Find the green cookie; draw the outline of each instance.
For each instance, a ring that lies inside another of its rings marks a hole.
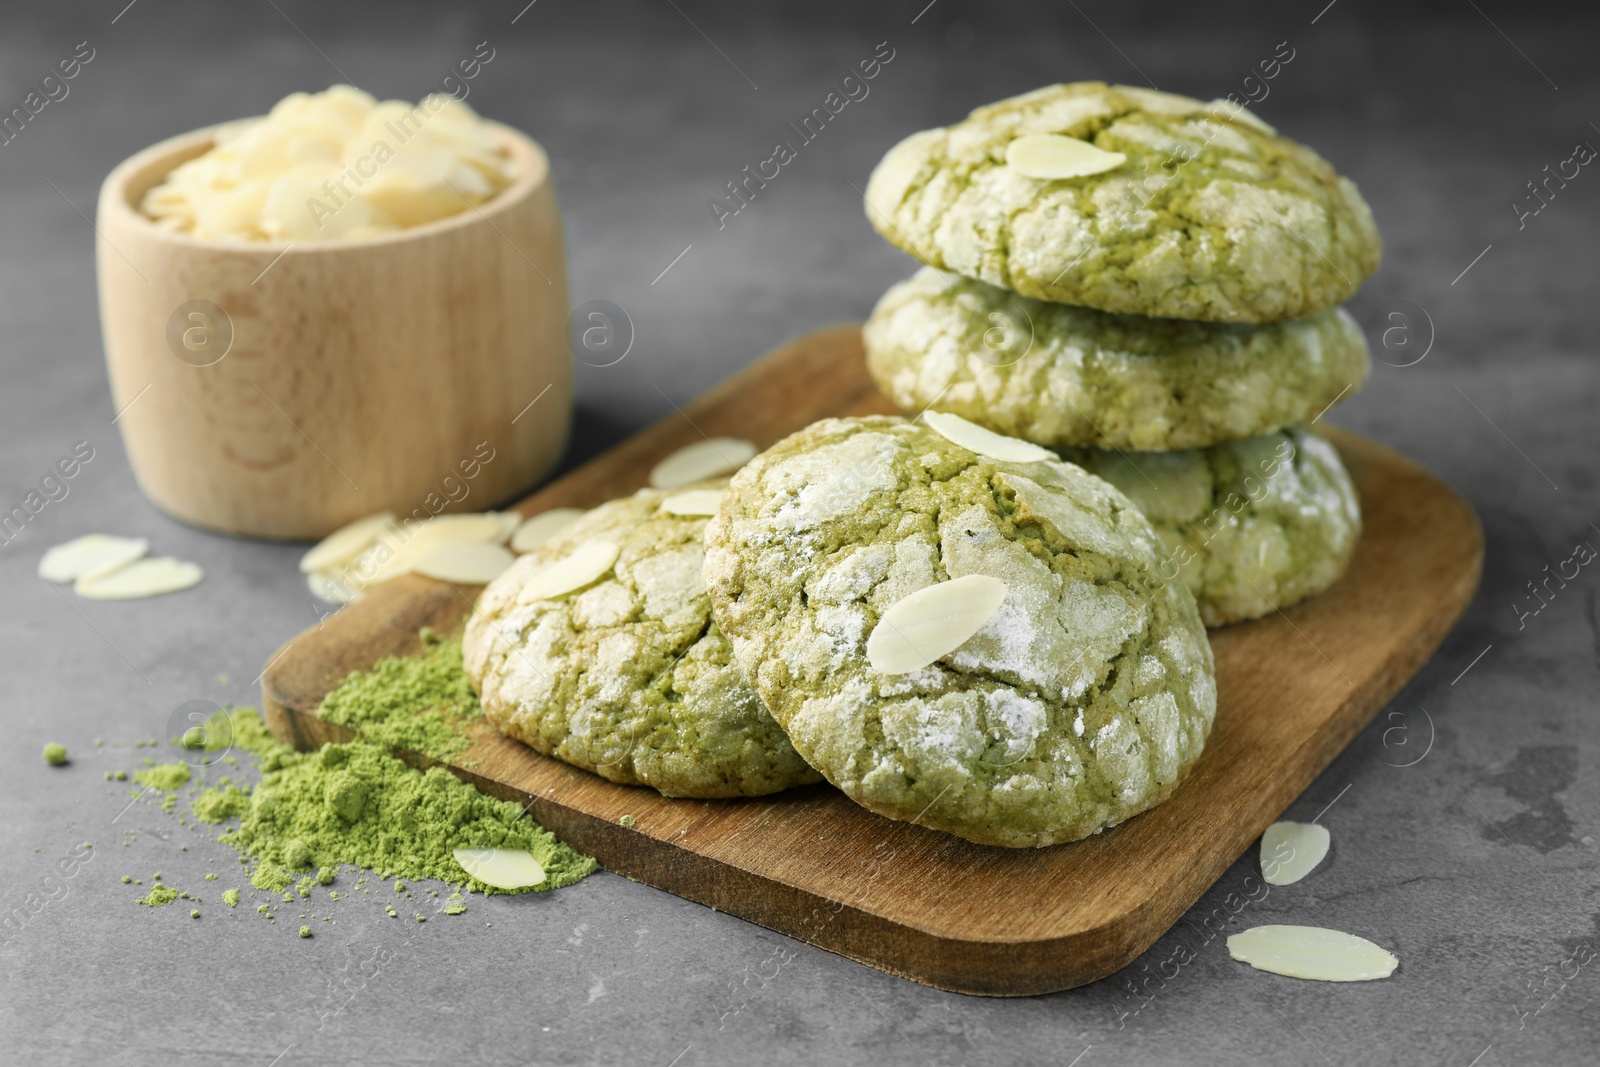
[[[1226,102],[1207,104],[1154,90],[1081,82],[1050,86],[978,109],[954,126],[915,133],[891,149],[872,174],[865,193],[868,217],[888,241],[930,265],[958,272],[1032,297],[1120,313],[1226,322],[1265,322],[1313,315],[1347,300],[1379,264],[1381,245],[1370,210],[1353,185],[1311,149],[1272,133],[1260,120]],[[1118,166],[1085,176],[1054,179],[1031,177],[1008,160],[1008,147],[1017,137],[1062,134],[1126,158]]]
[[[706,576],[718,625],[733,642],[735,657],[802,755],[854,800],[874,811],[988,844],[1025,848],[1076,840],[1122,821],[1168,798],[1203,749],[1216,707],[1212,655],[1191,594],[1183,582],[1160,579],[1161,543],[1143,516],[1110,485],[1052,457],[1032,462],[987,459],[923,426],[890,416],[819,421],[758,456],[736,475],[706,533]],[[879,670],[870,649],[885,614],[912,594],[955,580],[1004,585],[997,610],[979,617],[971,636],[925,665]]]
[[[1256,618],[1322,593],[1344,574],[1362,528],[1355,488],[1334,447],[1304,426],[1290,430],[1194,451],[1153,454],[1081,449],[1063,450],[1063,456],[1119,488],[1142,510],[1167,547],[1159,572],[1164,578],[1179,574],[1195,595],[1208,628]]]
[[[1030,299],[965,277],[927,268],[886,292],[862,331],[869,368],[880,389],[903,409],[914,413],[928,408],[955,413],[995,431],[1052,447],[1081,446],[1157,451],[1190,449],[1257,435],[1313,419],[1334,402],[1352,395],[1369,374],[1368,350],[1360,328],[1340,309],[1306,319],[1258,326],[1220,324],[1113,314]]]
[[[463,643],[466,672],[481,695],[483,712],[502,732],[538,750],[616,782],[651,786],[666,795],[708,798],[763,795],[821,778],[804,762],[733,663],[730,646],[712,620],[702,574],[704,515],[676,515],[662,505],[697,490],[721,490],[723,481],[666,490],[646,490],[599,507],[517,562],[487,587],[468,622]],[[542,597],[521,597],[530,580],[570,566],[576,551],[607,543],[617,548],[614,564],[580,587]]]

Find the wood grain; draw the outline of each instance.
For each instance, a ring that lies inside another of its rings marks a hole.
[[[117,421],[141,488],[158,507],[187,522],[229,533],[313,540],[354,519],[385,509],[401,515],[484,509],[542,478],[559,459],[570,423],[571,362],[562,227],[545,154],[535,141],[492,123],[519,173],[513,184],[483,207],[387,236],[357,241],[275,245],[202,240],[157,228],[134,207],[173,167],[212,146],[207,129],[161,143],[121,163],[104,182],[99,199],[97,259],[102,324]],[[168,325],[176,317],[180,336],[192,322],[195,347],[173,342]]]
[[[1260,621],[1213,632],[1220,705],[1208,749],[1172,801],[1088,841],[1033,851],[987,847],[866,812],[825,784],[753,801],[685,801],[611,783],[544,757],[483,727],[451,769],[489,793],[527,803],[538,820],[615,871],[918,982],[967,993],[1015,996],[1059,990],[1105,977],[1132,961],[1178,919],[1426,661],[1471,600],[1481,568],[1483,540],[1466,502],[1418,466],[1371,441],[1330,429],[1362,495],[1366,529],[1347,576],[1322,597]],[[706,435],[744,436],[764,446],[823,415],[890,410],[865,376],[857,328],[844,326],[800,338],[695,403],[537,493],[520,506],[528,515],[554,506],[591,506],[641,486],[649,467],[667,451]],[[418,626],[459,630],[477,589],[410,577],[394,582],[288,643],[264,675],[264,699],[273,732],[303,748],[349,735],[314,716],[320,697],[345,674],[388,654],[416,651]]]

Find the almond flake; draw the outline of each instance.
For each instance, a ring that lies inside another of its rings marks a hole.
[[[501,521],[501,530],[498,536],[490,540],[494,543],[502,545],[507,544],[514,533],[523,524],[523,518],[521,514],[515,511],[489,512]]]
[[[503,541],[506,535],[506,524],[499,512],[441,515],[437,516],[410,527],[411,536],[407,543],[420,542],[430,543],[446,540],[463,540],[496,543]]]
[[[380,584],[416,570],[417,564],[438,545],[455,542],[497,544],[503,539],[506,524],[499,513],[470,513],[466,514],[438,516],[419,523],[398,526],[392,535],[380,535],[380,541],[392,547],[392,555],[376,569],[368,580],[368,584]]]
[[[576,508],[555,508],[534,516],[521,523],[511,537],[511,549],[519,554],[529,552],[547,542],[586,512]]]
[[[1269,826],[1262,836],[1260,846],[1260,863],[1264,879],[1270,885],[1279,886],[1292,884],[1304,878],[1324,859],[1329,849],[1330,835],[1326,828],[1316,824],[1281,821]]]
[[[380,583],[393,575],[385,574],[385,569],[402,554],[404,547],[400,527],[391,527],[382,531],[372,545],[363,551],[337,572],[337,577],[363,588]],[[409,567],[400,568],[397,573],[404,573]],[[336,573],[332,569],[327,573]]]
[[[325,602],[342,606],[360,598],[365,593],[362,585],[346,575],[319,571],[306,575],[307,585],[312,594]]]
[[[371,546],[385,528],[395,520],[391,512],[381,512],[353,522],[327,536],[302,557],[299,566],[303,574],[324,571],[351,560]]]
[[[1054,180],[1086,176],[1104,172],[1122,165],[1126,160],[1125,154],[1105,151],[1083,140],[1056,134],[1035,134],[1019,137],[1009,143],[1006,152],[1006,163],[1013,170],[1027,177],[1044,180]]]
[[[511,849],[477,849],[457,848],[452,851],[457,863],[469,876],[486,885],[505,890],[528,888],[542,884],[546,877],[543,867],[530,851]]]
[[[735,472],[757,454],[758,449],[751,442],[734,438],[720,437],[705,440],[683,447],[665,457],[650,471],[649,484],[658,488],[671,488]]]
[[[614,542],[597,541],[585,544],[566,556],[536,571],[524,585],[518,596],[518,603],[523,604],[535,601],[553,599],[588,585],[610,571],[621,551]]]
[[[661,511],[668,514],[687,517],[715,515],[723,495],[723,490],[692,490],[676,494],[664,500],[661,504]]]
[[[88,575],[77,580],[74,589],[78,595],[88,599],[106,600],[150,597],[183,590],[196,585],[203,578],[203,571],[197,564],[168,557],[141,559],[102,576]]]
[[[1231,956],[1260,970],[1297,978],[1339,982],[1362,981],[1387,978],[1399,964],[1396,956],[1364,938],[1331,929],[1286,925],[1266,925],[1229,936],[1227,944]]]
[[[464,540],[451,540],[432,545],[419,555],[412,568],[417,573],[440,580],[461,584],[487,584],[514,563],[516,558],[509,550],[498,544]]]
[[[59,583],[74,582],[81,578],[90,578],[110,573],[143,557],[148,552],[149,542],[142,538],[127,538],[101,534],[88,534],[49,549],[40,560],[37,574],[47,580]]]
[[[896,602],[883,614],[867,640],[866,651],[871,666],[881,674],[896,675],[918,670],[955,651],[986,624],[1004,602],[1009,588],[1003,580],[985,575],[969,575],[923,588]]]
[[[1042,447],[1016,438],[998,434],[957,415],[929,410],[922,415],[927,426],[956,445],[988,458],[1011,462],[1034,462],[1057,459],[1057,455]]]

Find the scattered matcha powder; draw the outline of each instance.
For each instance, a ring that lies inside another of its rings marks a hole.
[[[189,765],[179,761],[152,766],[144,770],[137,771],[134,776],[135,781],[144,786],[168,793],[172,793],[188,783],[191,777]]]
[[[299,929],[299,936],[302,938],[308,938],[312,937],[312,932],[309,925],[302,925]]]
[[[240,707],[231,713],[231,735],[237,747],[257,754],[263,773],[236,828],[220,838],[255,860],[249,876],[254,887],[284,893],[301,873],[329,869],[329,881],[338,864],[349,863],[398,880],[428,878],[458,883],[463,873],[452,855],[454,848],[511,848],[532,851],[548,875],[539,886],[511,892],[545,891],[570,885],[599,868],[593,859],[565,845],[525,815],[518,804],[489,797],[440,767],[418,771],[391,755],[385,745],[362,739],[301,754],[273,739],[254,710]],[[479,892],[503,892],[469,878],[464,884]]]
[[[218,876],[216,873],[208,873],[203,877],[207,880],[217,880]]]
[[[207,789],[191,801],[191,811],[201,821],[214,824],[243,815],[249,808],[250,796],[248,792],[232,785],[226,785],[221,788]]]
[[[384,658],[367,671],[354,672],[325,697],[318,714],[321,719],[356,729],[363,738],[385,746],[419,752],[442,761],[471,747],[463,729],[482,717],[479,701],[464,672],[461,638],[444,639],[426,627],[420,633],[424,651],[414,656]]]
[[[220,737],[258,758],[263,778],[254,788],[233,786],[227,778],[191,797],[191,811],[199,821],[214,824],[237,818],[240,824],[218,839],[240,850],[254,887],[282,893],[285,903],[295,899],[291,886],[308,898],[310,885],[334,882],[339,864],[348,863],[395,880],[395,892],[406,893],[405,877],[459,882],[463,873],[451,854],[457,847],[526,849],[537,857],[548,875],[540,886],[510,892],[538,892],[571,885],[599,868],[595,860],[565,845],[526,816],[520,805],[491,798],[439,767],[420,772],[390,755],[391,745],[443,759],[469,745],[459,727],[482,714],[462,671],[459,639],[444,640],[424,629],[424,652],[420,656],[382,661],[370,671],[350,676],[323,704],[322,717],[359,729],[364,736],[346,744],[328,744],[314,752],[300,753],[272,738],[254,708],[235,708],[219,712],[227,725],[207,723],[205,741]],[[171,812],[192,772],[182,761],[159,765],[150,762],[133,776],[140,784],[166,793],[162,809]],[[445,914],[463,914],[462,891],[503,892],[469,878],[461,883],[443,909]],[[163,885],[158,872],[151,892],[139,902],[154,908],[185,896]],[[230,888],[222,896],[229,908],[237,905],[240,891]],[[367,875],[360,876],[355,887],[367,890]],[[256,910],[272,919],[267,903]]]
[[[163,906],[171,903],[179,898],[179,892],[169,888],[157,881],[145,897],[139,898],[137,902],[148,907],[154,907]]]
[[[636,820],[634,816],[630,814],[626,814],[619,819],[619,825],[624,828],[633,828],[636,824]]]
[[[200,918],[200,913],[198,909],[192,909],[190,913],[190,917],[194,919]]]
[[[66,747],[58,743],[48,743],[43,748],[43,758],[49,765],[58,766],[66,764],[67,760],[67,752]]]

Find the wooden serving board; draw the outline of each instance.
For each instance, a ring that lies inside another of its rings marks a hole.
[[[1359,488],[1366,528],[1347,576],[1320,598],[1259,621],[1213,632],[1219,699],[1213,734],[1196,768],[1168,803],[1087,841],[1032,851],[988,847],[870,813],[825,784],[753,800],[673,801],[644,788],[621,786],[547,758],[483,725],[450,769],[488,793],[524,803],[539,822],[614,871],[912,980],[968,994],[1019,995],[1061,990],[1107,976],[1134,960],[1181,916],[1428,659],[1474,595],[1482,564],[1482,537],[1474,514],[1461,498],[1414,463],[1368,440],[1329,429]],[[542,489],[517,507],[526,515],[557,506],[592,506],[640,488],[657,459],[704,436],[742,436],[764,447],[821,417],[892,411],[866,375],[858,328],[844,325],[796,339],[704,397]],[[264,701],[273,733],[303,749],[351,735],[314,715],[323,695],[351,670],[419,649],[418,628],[458,632],[479,590],[411,576],[394,581],[288,642],[263,674]]]

